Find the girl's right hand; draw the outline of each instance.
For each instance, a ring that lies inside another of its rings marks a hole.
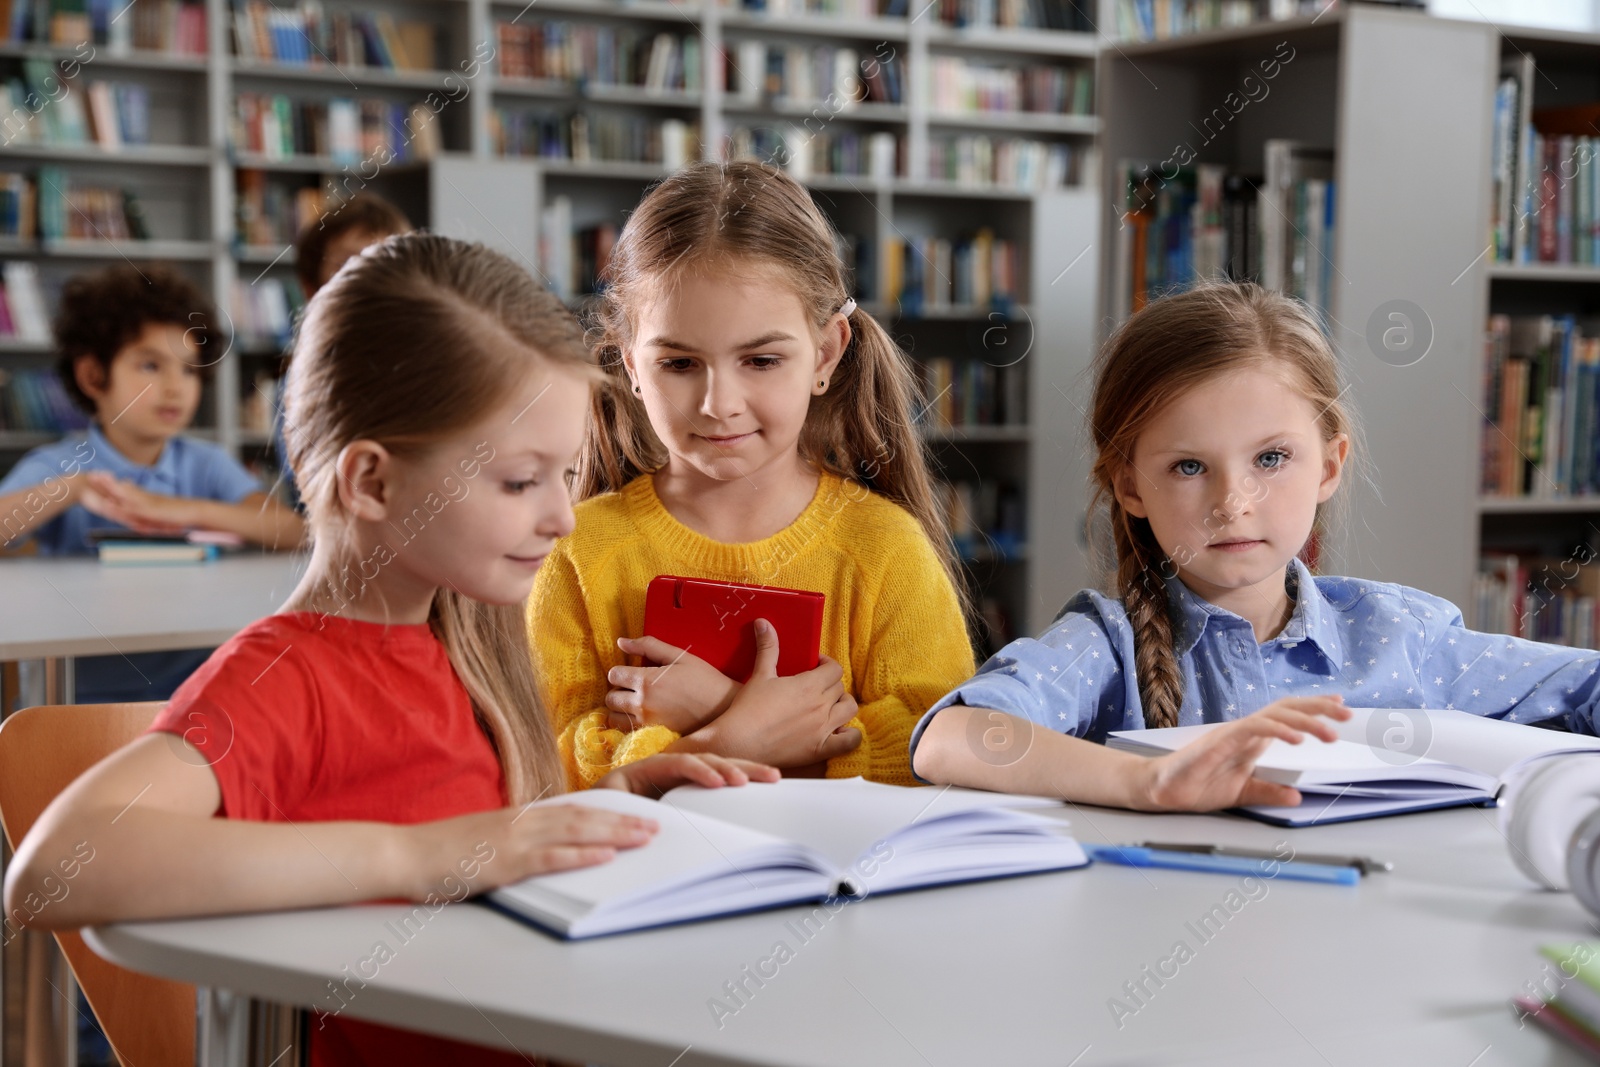
[[[824,655],[815,669],[783,678],[776,675],[779,645],[775,629],[766,619],[755,621],[757,649],[754,671],[722,716],[668,748],[689,751],[708,751],[785,768],[811,765],[853,752],[863,741],[859,729],[845,727],[855,715],[858,708],[842,687],[842,666]]]
[[[601,864],[612,860],[618,851],[646,844],[660,828],[656,821],[569,803],[563,804],[504,808],[398,828],[407,835],[407,855],[415,865],[415,877],[408,898],[421,902],[432,896],[459,899],[463,883],[475,893],[537,875]]]
[[[1329,743],[1338,737],[1323,717],[1343,721],[1352,715],[1339,696],[1283,698],[1254,713],[1221,726],[1173,753],[1152,759],[1141,765],[1142,777],[1136,788],[1137,808],[1155,811],[1209,811],[1244,805],[1297,806],[1302,795],[1292,787],[1252,777],[1255,764],[1274,738],[1298,745],[1306,733]]]

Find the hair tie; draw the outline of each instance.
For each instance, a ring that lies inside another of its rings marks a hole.
[[[839,309],[838,313],[843,315],[848,318],[856,309],[857,304],[854,298],[848,298]]]

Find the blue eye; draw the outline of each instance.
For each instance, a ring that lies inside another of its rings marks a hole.
[[[1258,464],[1265,469],[1271,470],[1280,468],[1288,460],[1289,456],[1287,452],[1281,449],[1271,449],[1261,454],[1257,459]]]
[[[1203,472],[1204,468],[1203,464],[1196,460],[1190,459],[1179,460],[1171,469],[1185,476],[1195,476]]]

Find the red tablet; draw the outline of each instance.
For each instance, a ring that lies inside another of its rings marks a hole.
[[[731,678],[744,683],[753,671],[756,651],[754,621],[764,617],[775,627],[779,643],[778,676],[787,676],[813,669],[818,665],[824,602],[823,593],[664,575],[652,579],[647,589],[644,633],[703,659]]]

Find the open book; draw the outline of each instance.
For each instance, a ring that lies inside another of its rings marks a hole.
[[[1490,805],[1508,782],[1539,758],[1572,752],[1600,752],[1600,738],[1512,723],[1455,710],[1353,708],[1350,721],[1332,724],[1341,739],[1330,744],[1308,736],[1296,746],[1274,739],[1256,764],[1256,777],[1296,787],[1304,797],[1298,807],[1254,806],[1234,810],[1283,827],[1322,824],[1469,804]],[[1112,732],[1107,746],[1154,757],[1177,749],[1223,724]]]
[[[482,898],[490,905],[567,939],[578,939],[795,904],[1078,867],[1090,862],[1063,820],[1032,809],[1061,806],[1059,800],[1004,795],[951,787],[903,788],[856,780],[791,780],[712,789],[683,785],[657,801],[614,790],[597,789],[542,801],[538,805],[578,804],[657,819],[661,828],[652,841],[599,866],[535,877],[495,889]]]

